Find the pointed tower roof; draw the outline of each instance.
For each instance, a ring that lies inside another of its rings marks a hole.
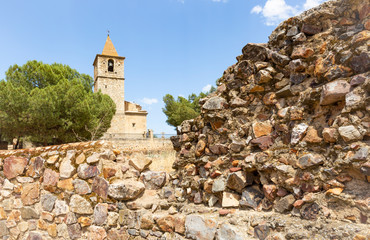
[[[114,56],[118,56],[118,54],[108,34],[105,44],[102,54],[103,55]]]

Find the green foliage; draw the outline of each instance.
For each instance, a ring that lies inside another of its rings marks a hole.
[[[92,89],[93,81],[91,77],[80,73],[66,65],[58,64],[54,64],[50,65],[35,61],[30,61],[20,67],[16,65],[10,67],[6,74],[6,81],[0,81],[0,131],[6,138],[10,139],[16,136],[29,137],[34,143],[49,144],[57,144],[77,141],[78,140],[92,140],[101,137],[107,130],[110,126],[111,120],[115,112],[115,105],[110,97],[99,92],[93,94]]]
[[[167,93],[163,98],[165,106],[162,110],[165,114],[167,118],[166,122],[170,125],[177,127],[185,120],[191,119],[195,118],[200,115],[201,109],[199,102],[200,99],[206,97],[210,93],[215,91],[216,89],[212,86],[211,90],[206,93],[201,92],[199,95],[193,94],[189,95],[187,99],[183,97],[179,96],[176,101],[173,96]]]

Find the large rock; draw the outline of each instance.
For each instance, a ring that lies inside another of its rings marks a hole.
[[[272,127],[269,121],[265,121],[267,122],[257,122],[253,124],[253,131],[256,138],[263,136],[269,135],[272,131]]]
[[[328,105],[339,101],[343,101],[345,99],[345,95],[350,91],[350,84],[346,82],[348,81],[342,80],[337,80],[329,83],[323,86],[320,102],[321,105]]]
[[[142,172],[141,177],[145,185],[146,189],[158,189],[162,188],[166,181],[166,172],[159,172],[151,171],[147,171],[143,173]]]
[[[39,201],[40,187],[39,181],[34,183],[30,183],[25,185],[21,194],[21,198],[23,205],[31,205]]]
[[[217,233],[216,240],[244,240],[245,238],[240,231],[235,227],[229,224],[222,224],[218,230],[217,229]]]
[[[260,44],[248,43],[242,50],[243,55],[243,59],[257,61],[265,61],[268,55],[269,50],[266,47],[268,46],[265,44]]]
[[[72,163],[72,162],[71,158],[67,157],[62,160],[62,161],[59,168],[60,176],[62,178],[70,178],[74,174],[76,170]]]
[[[247,174],[243,171],[237,171],[239,172],[235,172],[228,175],[227,183],[227,187],[231,189],[241,193],[242,189],[248,184],[250,184],[253,182],[253,178],[248,178],[248,182],[247,179]]]
[[[117,181],[111,184],[110,185],[108,191],[108,196],[118,200],[132,200],[137,198],[145,189],[145,188],[144,184],[138,181],[130,180],[117,180]]]
[[[162,230],[160,231],[167,232],[173,232],[175,228],[175,224],[174,226],[175,221],[174,217],[170,215],[159,218],[157,221],[156,220],[158,227]]]
[[[256,210],[257,208],[261,203],[264,197],[264,195],[262,191],[258,188],[259,187],[255,185],[245,188],[245,189],[242,193],[242,197],[240,201],[240,206],[245,207],[250,207]]]
[[[43,181],[42,185],[48,187],[53,187],[57,186],[57,184],[59,180],[59,173],[51,169],[47,168],[48,169],[45,169],[43,177]]]
[[[7,236],[8,236],[9,232],[6,224],[6,221],[0,221],[0,237]]]
[[[308,168],[312,166],[318,165],[323,163],[325,159],[322,155],[313,153],[308,153],[310,154],[306,154],[299,158],[297,165],[302,169],[304,169]]]
[[[296,145],[304,136],[308,128],[308,125],[306,123],[302,123],[295,126],[292,131],[291,138],[291,143],[292,145]]]
[[[99,203],[95,206],[94,211],[94,222],[96,225],[100,225],[104,224],[107,219],[108,213],[108,204],[106,203]]]
[[[41,196],[41,202],[40,200],[42,207],[42,209],[46,211],[51,212],[53,209],[55,202],[57,199],[57,197],[55,195],[51,194],[45,194]]]
[[[211,98],[207,100],[203,106],[203,109],[210,110],[219,110],[224,109],[224,108],[227,103],[225,99],[221,97],[211,97]]]
[[[74,179],[76,180],[73,180],[73,185],[76,193],[82,195],[88,194],[91,193],[91,189],[89,185],[86,181],[78,179]]]
[[[84,198],[79,195],[76,194],[71,197],[70,204],[71,211],[76,213],[79,214],[92,214],[93,212],[93,208],[92,208],[90,203]]]
[[[223,192],[222,199],[222,207],[228,208],[226,207],[232,207],[237,208],[239,205],[240,196],[241,195],[228,192]]]
[[[217,227],[217,223],[214,221],[210,219],[206,219],[206,221],[202,216],[194,215],[188,215],[185,220],[185,231],[186,237],[191,239],[198,240],[212,240],[214,239]]]
[[[77,171],[79,177],[83,179],[86,179],[94,177],[98,175],[99,175],[100,172],[97,166],[92,166],[85,163],[80,165],[79,164]]]
[[[67,203],[65,201],[61,200],[56,200],[54,205],[54,209],[53,212],[56,216],[67,214],[69,211],[69,207]]]
[[[107,198],[109,185],[108,181],[103,178],[97,177],[95,177],[92,184],[92,191],[102,198],[105,199]]]
[[[139,157],[141,158],[136,157],[132,157],[134,158],[130,159],[129,164],[135,168],[136,170],[140,171],[140,172],[149,167],[149,166],[152,162],[152,160],[148,158],[144,157]]]
[[[11,179],[16,177],[20,175],[24,172],[25,167],[27,166],[28,160],[27,158],[21,157],[12,156],[4,159],[3,167],[3,171],[5,176],[7,179]]]
[[[338,128],[338,132],[345,142],[348,142],[356,140],[360,140],[362,139],[362,135],[360,133],[353,125],[348,125],[350,126],[343,126]]]

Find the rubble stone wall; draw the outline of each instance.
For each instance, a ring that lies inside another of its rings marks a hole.
[[[202,112],[198,118],[183,122],[180,128],[181,134],[172,138],[174,146],[178,153],[174,166],[180,179],[179,184],[186,193],[186,198],[191,202],[226,208],[241,208],[285,213],[310,220],[321,218],[368,224],[370,201],[370,117],[369,113],[370,107],[370,52],[370,3],[363,1],[351,0],[327,2],[298,16],[287,19],[272,32],[266,44],[246,44],[235,64],[229,67],[218,81],[218,90],[201,100]]]

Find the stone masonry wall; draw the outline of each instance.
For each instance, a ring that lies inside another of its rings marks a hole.
[[[178,153],[174,166],[180,179],[178,184],[186,193],[186,198],[191,202],[226,208],[241,208],[284,213],[314,221],[321,218],[368,224],[370,215],[370,146],[370,97],[370,53],[370,5],[367,1],[351,0],[340,0],[327,2],[281,23],[272,33],[267,44],[247,44],[237,58],[237,63],[228,68],[218,82],[217,91],[201,100],[202,112],[198,118],[183,122],[180,128],[181,134],[172,138],[174,146]]]

